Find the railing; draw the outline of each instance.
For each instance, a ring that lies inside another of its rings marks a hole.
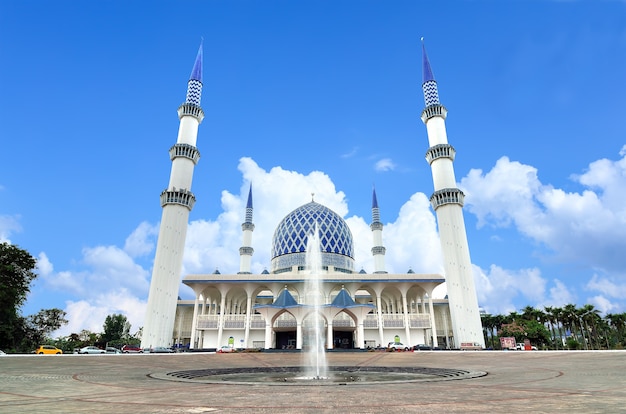
[[[414,329],[427,329],[431,327],[431,323],[430,314],[418,313],[408,314],[409,328]],[[218,329],[220,315],[198,315],[197,320],[197,329],[205,330]],[[238,314],[236,315],[224,315],[224,329],[245,329],[246,325],[246,314]],[[382,314],[383,328],[405,328],[405,319],[403,314]],[[274,327],[281,328],[295,328],[297,325],[296,319],[291,315],[286,313],[278,317],[274,323]],[[356,327],[355,321],[349,316],[344,314],[340,314],[333,319],[333,327]],[[266,322],[262,315],[255,314],[250,316],[250,329],[265,329]],[[374,314],[368,314],[363,321],[363,327],[366,329],[378,329],[378,315]]]
[[[199,329],[218,329],[219,321],[219,315],[198,315],[197,320],[197,324],[196,328]]]
[[[424,328],[426,329],[431,327],[431,323],[430,316],[429,314],[410,314],[409,317],[409,327],[412,328]]]

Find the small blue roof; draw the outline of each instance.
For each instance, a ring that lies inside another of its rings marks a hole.
[[[346,291],[345,289],[342,289],[332,302],[332,306],[344,308],[351,307],[355,306],[356,304],[354,301]]]
[[[272,305],[276,307],[281,307],[281,308],[297,306],[299,305],[290,293],[287,288],[285,288],[274,302]]]
[[[378,204],[376,195],[375,188],[373,190],[372,206],[373,210],[374,208],[378,208]]]

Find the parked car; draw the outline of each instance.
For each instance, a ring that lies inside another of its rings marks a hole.
[[[174,351],[170,348],[159,346],[158,347],[154,347],[150,349],[150,353],[174,353]]]
[[[78,354],[104,354],[106,351],[95,346],[88,346],[81,348],[78,352]]]
[[[50,345],[41,345],[31,353],[38,354],[50,354],[59,355],[63,353],[62,350]]]
[[[402,351],[402,350],[407,351],[409,350],[409,347],[399,342],[390,342],[387,347],[389,350]]]
[[[429,350],[433,350],[432,349],[429,345],[423,344],[418,344],[412,347],[414,351]]]
[[[516,346],[516,350],[526,350],[525,348],[525,344],[523,343],[518,343]],[[530,350],[537,350],[537,347],[532,345]]]
[[[225,345],[218,348],[217,353],[229,353],[236,352],[234,348],[230,346],[226,345]]]
[[[124,345],[121,349],[122,352],[125,353],[141,353],[143,352],[142,348],[138,345]]]
[[[108,354],[121,354],[122,352],[118,349],[114,347],[106,347],[105,353],[106,352]]]

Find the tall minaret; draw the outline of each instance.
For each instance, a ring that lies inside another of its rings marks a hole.
[[[375,189],[373,189],[372,208],[372,222],[370,226],[373,234],[373,246],[371,250],[374,258],[374,273],[388,273],[385,269],[385,255],[386,249],[383,245],[382,240],[382,236],[383,224],[380,220],[380,216],[378,204]]]
[[[455,151],[448,143],[445,124],[447,110],[439,101],[437,82],[435,81],[422,39],[423,63],[423,89],[425,106],[420,119],[425,123],[430,147],[425,156],[431,167],[435,191],[430,198],[431,204],[436,213],[444,263],[444,267],[452,325],[456,348],[463,342],[476,342],[484,346],[483,334],[468,245],[462,209],[464,200],[464,193],[457,188],[453,166]]]
[[[239,250],[240,254],[240,269],[239,274],[251,274],[251,260],[254,250],[251,246],[252,237],[252,233],[255,227],[252,221],[253,215],[252,188],[252,183],[250,185],[246,208],[245,220],[242,224],[243,238],[243,243]]]
[[[160,195],[162,215],[144,324],[141,347],[168,346],[172,344],[173,329],[182,268],[183,255],[189,214],[195,203],[195,197],[191,191],[194,168],[200,157],[196,144],[198,128],[204,117],[204,112],[200,106],[202,87],[202,43],[199,48],[192,72],[189,80],[185,102],[177,109],[180,122],[176,144],[170,148],[169,152],[172,163],[169,185]]]

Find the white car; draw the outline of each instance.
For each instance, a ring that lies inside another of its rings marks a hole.
[[[389,350],[400,351],[407,351],[411,348],[399,342],[389,342],[387,347]]]
[[[235,352],[235,350],[234,348],[227,345],[225,345],[218,348],[217,353],[230,353]]]
[[[78,354],[105,354],[106,351],[95,346],[88,346],[81,348],[78,352]]]

